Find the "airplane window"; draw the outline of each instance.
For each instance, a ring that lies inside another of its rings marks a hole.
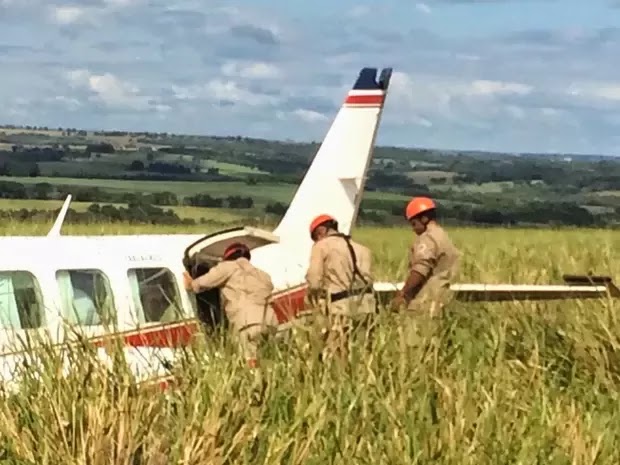
[[[57,270],[56,277],[60,290],[62,301],[63,316],[69,324],[83,326],[97,326],[111,323],[110,319],[113,309],[112,292],[107,278],[100,270],[87,269],[83,270]]]
[[[141,268],[128,270],[128,275],[132,291],[134,303],[137,311],[140,323],[160,323],[177,321],[183,318],[183,312],[180,297],[173,273],[169,270],[165,268]]]
[[[41,293],[37,280],[30,272],[24,271],[4,271],[0,273],[0,326],[5,329],[32,329],[42,327],[44,323],[44,313]]]

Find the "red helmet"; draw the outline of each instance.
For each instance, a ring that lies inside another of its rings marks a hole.
[[[317,227],[328,221],[335,221],[335,219],[331,216],[327,214],[321,214],[314,218],[311,223],[309,229],[309,230],[311,237]]]
[[[414,197],[408,204],[406,208],[405,215],[408,220],[425,212],[437,208],[433,200],[427,197]]]
[[[248,246],[242,243],[237,242],[230,245],[226,248],[224,252],[223,257],[224,260],[228,259],[231,255],[238,251],[249,252],[249,250]]]

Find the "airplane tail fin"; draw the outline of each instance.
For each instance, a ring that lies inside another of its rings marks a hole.
[[[295,241],[304,240],[310,241],[308,227],[311,220],[319,214],[330,214],[339,222],[339,231],[348,234],[356,220],[369,166],[373,155],[375,139],[380,122],[392,72],[392,68],[383,69],[377,81],[377,68],[363,68],[343,103],[295,194],[290,206],[274,232],[281,237],[292,237]]]

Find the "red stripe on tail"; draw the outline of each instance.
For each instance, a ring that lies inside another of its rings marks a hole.
[[[348,95],[345,101],[345,105],[364,105],[379,106],[383,104],[385,98],[385,94],[379,94],[377,95]]]

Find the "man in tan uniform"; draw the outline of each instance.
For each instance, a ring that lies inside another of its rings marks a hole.
[[[373,293],[373,280],[371,272],[372,256],[369,249],[354,241],[348,236],[338,232],[337,220],[328,215],[320,215],[313,220],[310,226],[310,234],[314,243],[311,250],[310,262],[306,277],[308,288],[308,302],[321,310],[314,316],[320,321],[327,346],[331,348],[335,345],[344,355],[349,333],[355,325],[367,323],[370,315],[375,313],[376,305]]]
[[[397,296],[394,303],[398,306],[406,304],[408,310],[417,311],[428,311],[431,317],[437,315],[448,302],[451,295],[449,288],[458,268],[460,261],[460,253],[449,238],[447,232],[436,222],[436,205],[431,199],[424,197],[416,197],[411,200],[406,208],[406,217],[418,237],[410,250],[409,263],[409,275],[402,290]]]
[[[205,274],[193,280],[188,273],[184,274],[186,290],[196,293],[213,288],[220,288],[223,307],[229,322],[239,338],[249,365],[254,368],[257,364],[257,351],[260,338],[264,335],[275,333],[278,322],[269,300],[274,287],[270,277],[267,273],[257,268],[250,263],[251,255],[248,247],[240,243],[236,243],[229,246],[223,254],[223,260]]]

